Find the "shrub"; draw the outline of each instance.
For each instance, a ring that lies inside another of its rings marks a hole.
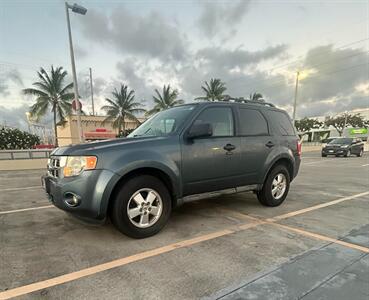
[[[0,149],[4,150],[17,149],[29,149],[33,148],[34,145],[40,144],[40,140],[39,136],[17,129],[2,127],[0,127]]]

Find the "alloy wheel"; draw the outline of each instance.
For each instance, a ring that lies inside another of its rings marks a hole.
[[[159,219],[162,213],[163,207],[163,203],[159,193],[152,189],[148,188],[144,188],[135,192],[131,197],[128,202],[127,207],[127,214],[130,221],[133,225],[139,228],[145,228],[150,227],[156,223]]]
[[[271,190],[272,194],[273,197],[277,200],[283,197],[287,187],[287,180],[285,175],[281,173],[280,173],[276,175],[272,182]]]

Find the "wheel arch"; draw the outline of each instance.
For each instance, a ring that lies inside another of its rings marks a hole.
[[[107,213],[109,214],[112,204],[112,200],[115,196],[124,182],[128,181],[132,178],[142,175],[150,175],[155,177],[162,181],[167,188],[171,196],[172,207],[175,207],[177,203],[178,192],[178,188],[174,182],[170,175],[161,169],[154,167],[141,167],[131,170],[120,177],[115,184],[107,200],[108,201],[107,208]]]
[[[294,164],[291,158],[290,158],[286,156],[282,156],[275,159],[271,164],[267,171],[264,175],[263,182],[264,183],[269,174],[274,168],[276,166],[281,164],[285,166],[287,169],[290,177],[290,181],[292,181],[294,177]]]

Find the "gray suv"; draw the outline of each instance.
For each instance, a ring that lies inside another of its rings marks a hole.
[[[48,174],[42,177],[43,185],[51,202],[57,207],[85,220],[103,221],[109,216],[116,228],[130,237],[142,238],[154,235],[162,229],[169,219],[172,209],[186,202],[226,194],[249,191],[254,191],[261,204],[268,206],[279,206],[285,199],[289,190],[290,183],[298,173],[301,153],[301,145],[287,113],[267,103],[256,103],[206,102],[178,106],[161,112],[150,118],[125,138],[57,148],[52,153],[48,163]]]

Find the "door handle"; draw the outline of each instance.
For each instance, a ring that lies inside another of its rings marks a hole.
[[[272,148],[274,145],[274,143],[270,141],[266,143],[265,146],[269,148]]]
[[[233,145],[228,143],[229,144],[227,144],[222,148],[227,151],[232,151],[236,149],[236,146]]]

